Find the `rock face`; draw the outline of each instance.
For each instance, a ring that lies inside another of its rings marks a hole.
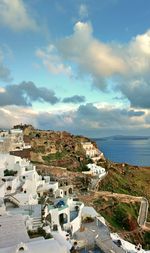
[[[75,136],[67,132],[63,131],[64,132],[58,131],[54,131],[48,130],[50,131],[38,130],[34,129],[31,125],[23,125],[16,126],[15,127],[23,129],[24,133],[24,141],[26,141],[30,144],[32,148],[30,154],[30,160],[35,163],[39,163],[51,166],[55,166],[64,167],[70,170],[73,170],[81,167],[88,162],[85,151],[83,148],[81,143],[84,142],[91,141],[87,138],[82,136]]]

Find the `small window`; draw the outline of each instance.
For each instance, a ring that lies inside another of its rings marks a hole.
[[[58,227],[57,224],[54,224],[53,227],[53,231],[58,231]]]
[[[8,185],[7,190],[11,190],[12,189],[10,185],[9,187]]]
[[[24,247],[20,247],[19,250],[20,251],[24,251],[25,250]]]

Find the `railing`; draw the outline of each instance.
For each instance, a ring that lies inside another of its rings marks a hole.
[[[15,198],[14,196],[10,195],[6,195],[5,197],[5,201],[9,201],[8,200],[18,206],[20,205],[20,201]]]

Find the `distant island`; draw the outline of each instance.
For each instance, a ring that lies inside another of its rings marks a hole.
[[[146,140],[150,139],[150,136],[134,136],[128,135],[130,136],[124,135],[117,135],[113,136],[104,137],[96,138],[91,138],[95,141],[100,140],[111,140],[109,139],[114,140]]]

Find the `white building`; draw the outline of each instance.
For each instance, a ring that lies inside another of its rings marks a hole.
[[[20,129],[12,129],[8,131],[1,131],[0,134],[0,152],[5,153],[5,152],[16,151],[20,150],[32,148],[30,144],[26,144],[23,139],[23,131]]]
[[[34,205],[38,203],[38,196],[37,189],[40,187],[50,188],[50,177],[46,177],[42,178],[42,176],[38,175],[37,170],[36,172],[36,167],[26,159],[21,159],[20,157],[14,156],[7,154],[1,154],[0,157],[0,175],[4,185],[3,187],[3,191],[5,191],[5,195],[12,195],[13,193],[13,197],[9,196],[12,202],[15,198],[19,201],[20,205],[25,205],[32,204]]]
[[[0,253],[23,253],[21,252],[30,253],[50,253],[55,253],[53,252],[62,253],[69,253],[69,251],[65,245],[63,245],[54,239],[50,239],[46,240],[43,238],[42,239],[40,238],[41,239],[32,240],[26,243],[22,243],[22,242],[13,246],[9,247],[2,248],[0,249]]]
[[[56,239],[48,240],[50,243],[39,241],[41,242],[36,241],[36,243],[32,241],[24,240],[19,236],[25,234],[21,232],[19,223],[17,219],[19,214],[21,218],[20,224],[24,223],[27,230],[34,231],[43,226],[48,225],[52,233],[60,234],[64,236],[69,230],[72,235],[80,228],[81,222],[81,212],[83,207],[83,203],[73,199],[71,196],[73,192],[73,188],[64,177],[60,182],[51,182],[49,176],[40,176],[37,172],[35,166],[26,159],[21,159],[20,157],[12,156],[8,154],[1,154],[0,157],[0,213],[1,214],[5,223],[5,233],[6,235],[3,240],[3,245],[0,245],[1,249],[0,252],[18,252],[22,251],[31,252],[41,252],[41,245],[45,244],[42,252],[53,252],[54,248],[58,250],[58,252],[69,252],[69,247],[60,245]],[[44,196],[42,195],[52,196],[52,200],[57,198],[53,205],[47,203],[45,198],[45,204],[42,205],[38,204],[39,197]],[[12,231],[16,229],[17,233],[20,233],[18,237],[12,245],[11,241],[11,235],[13,241],[15,237],[6,232],[9,225],[13,227]],[[4,243],[8,240],[11,243]],[[13,208],[15,204],[17,208]],[[6,214],[7,214],[7,218],[5,219]],[[27,238],[25,235],[23,238]]]
[[[86,166],[89,168],[89,171],[81,172],[85,174],[90,174],[94,176],[99,176],[97,177],[102,178],[107,174],[105,168],[101,167],[102,166],[97,166],[97,165],[93,163],[94,164],[91,163]]]
[[[90,158],[95,162],[96,162],[102,158],[103,158],[103,153],[98,149],[94,146],[92,142],[83,142],[80,144],[82,144],[84,151],[85,149],[86,155],[89,159]]]
[[[13,216],[6,215],[1,217],[0,218],[0,253],[16,253],[23,252],[23,251],[27,253],[42,253],[40,252],[47,253],[54,253],[55,251],[58,253],[68,253],[69,249],[67,248],[67,244],[62,245],[62,243],[60,239],[59,240],[53,239],[55,238],[45,240],[43,237],[39,237],[34,239],[30,239],[27,233],[27,231],[24,222],[23,216],[19,215]]]
[[[58,231],[61,233],[62,230],[70,231],[71,233],[72,234],[76,232],[80,227],[81,223],[81,215],[82,209],[84,206],[84,204],[83,203],[78,201],[74,201],[73,198],[67,198],[65,199],[61,199],[57,201],[54,205],[46,205],[44,208],[44,213],[45,221],[50,225],[51,231]]]
[[[55,181],[49,181],[44,184],[45,185],[40,185],[37,189],[37,191],[40,197],[41,196],[45,195],[47,194],[52,197],[56,198],[60,197],[58,198],[65,198],[63,197],[71,196],[73,192],[73,185],[70,184],[66,179],[62,178],[59,182]]]

